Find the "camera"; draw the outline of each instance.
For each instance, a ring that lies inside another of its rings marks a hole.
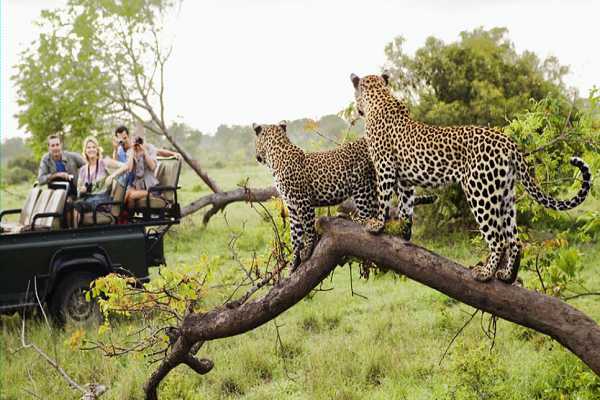
[[[137,145],[143,145],[143,138],[138,136],[138,137],[135,138],[134,144]]]
[[[118,141],[118,145],[120,146],[124,146],[124,142],[122,139]]]
[[[85,182],[84,185],[85,185],[86,193],[91,193],[93,189],[93,183],[91,182]]]

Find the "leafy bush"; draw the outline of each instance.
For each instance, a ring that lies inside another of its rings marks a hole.
[[[3,174],[2,179],[4,183],[10,185],[17,184],[28,181],[33,181],[36,175],[31,172],[21,168],[16,167],[12,167],[7,169],[5,173]]]
[[[600,92],[593,90],[578,111],[568,117],[564,116],[568,103],[558,97],[550,97],[537,101],[531,101],[529,109],[517,115],[504,130],[518,145],[523,152],[531,152],[528,161],[535,171],[536,180],[542,191],[556,198],[568,198],[578,190],[581,184],[580,171],[569,163],[571,157],[577,155],[584,159],[594,173],[600,164],[600,143],[597,139],[597,129],[594,117],[600,110]],[[448,227],[456,224],[465,225],[474,225],[474,221],[464,195],[458,184],[438,191],[438,200],[431,206],[422,208],[428,220],[437,222],[428,225],[432,233],[438,231],[441,226]],[[517,198],[518,222],[520,226],[568,229],[574,225],[566,213],[545,208],[524,192],[521,185],[517,185]],[[597,188],[590,191],[592,196],[597,195]],[[581,220],[578,225],[589,222]],[[590,224],[587,229],[595,230]]]

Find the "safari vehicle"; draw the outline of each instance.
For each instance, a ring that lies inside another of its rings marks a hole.
[[[64,183],[52,183],[45,187],[32,187],[22,209],[0,210],[0,274],[0,313],[37,306],[39,302],[46,305],[60,323],[67,320],[84,321],[97,316],[94,304],[86,301],[84,294],[94,279],[115,272],[136,277],[141,282],[148,281],[150,266],[166,265],[163,249],[164,236],[171,226],[180,222],[180,210],[177,198],[178,181],[181,169],[181,160],[174,158],[160,159],[156,175],[160,184],[150,190],[148,196],[137,203],[134,212],[126,223],[120,223],[119,216],[124,205],[125,188],[115,179],[111,188],[112,202],[97,205],[94,211],[82,215],[80,227],[73,229],[67,227],[65,209],[68,185]],[[5,221],[10,214],[19,214],[19,220],[11,223]]]

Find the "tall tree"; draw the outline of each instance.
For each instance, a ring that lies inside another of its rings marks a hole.
[[[177,141],[169,133],[165,109],[165,66],[173,47],[163,42],[163,23],[173,14],[177,2],[172,0],[131,0],[127,1],[111,0],[70,0],[65,8],[42,13],[40,24],[44,26],[48,34],[42,34],[31,50],[24,52],[15,79],[19,88],[20,104],[25,107],[19,114],[21,125],[36,131],[33,142],[39,153],[44,147],[44,139],[50,133],[62,133],[66,140],[76,142],[102,124],[104,119],[118,115],[126,115],[131,119],[142,123],[146,129],[165,137],[191,167],[214,192],[221,191],[217,185]],[[68,129],[67,121],[79,121],[82,126],[77,129]],[[61,97],[66,86],[72,91]],[[89,119],[81,117],[89,114]]]
[[[384,48],[387,59],[386,67],[391,74],[393,85],[400,95],[412,103],[412,112],[415,117],[424,122],[441,125],[468,124],[503,126],[529,106],[530,99],[540,100],[548,96],[561,97],[568,96],[563,79],[569,68],[561,65],[554,56],[541,60],[534,52],[526,51],[519,54],[510,40],[507,28],[493,28],[489,30],[478,28],[471,31],[463,31],[458,42],[446,43],[434,37],[429,37],[424,46],[418,49],[412,57],[403,51],[404,38],[398,36]]]

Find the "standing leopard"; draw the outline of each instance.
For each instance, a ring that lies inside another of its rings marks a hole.
[[[307,153],[290,141],[287,135],[285,122],[277,125],[253,125],[256,135],[256,158],[258,162],[266,165],[273,174],[276,188],[289,211],[291,236],[294,253],[293,269],[309,257],[316,242],[315,221],[315,207],[338,205],[351,197],[356,205],[358,221],[364,223],[375,217],[377,212],[375,172],[370,159],[366,139],[362,138],[354,142],[346,143],[335,149],[327,151]],[[399,193],[399,204],[409,203],[414,197],[412,190],[407,193]],[[406,221],[403,237],[410,240],[412,219]],[[415,199],[416,204],[431,202],[433,196],[420,196]]]
[[[541,192],[529,172],[529,167],[523,155],[512,140],[495,129],[476,126],[462,126],[442,127],[427,125],[410,118],[406,105],[394,97],[389,87],[387,75],[359,77],[352,73],[351,78],[355,91],[356,104],[359,114],[364,115],[369,152],[377,173],[378,217],[367,222],[367,229],[375,233],[381,231],[388,216],[393,188],[398,185],[400,192],[414,186],[427,187],[437,187],[456,182],[461,185],[473,214],[491,253],[486,263],[472,269],[473,277],[480,281],[488,281],[494,276],[506,282],[514,282],[519,267],[521,247],[517,237],[515,201],[515,181],[520,180],[529,194],[543,206],[556,210],[572,209],[584,201],[589,191],[591,178],[588,166],[578,157],[571,158],[571,164],[579,168],[583,177],[581,188],[573,198],[563,201],[556,200]]]

